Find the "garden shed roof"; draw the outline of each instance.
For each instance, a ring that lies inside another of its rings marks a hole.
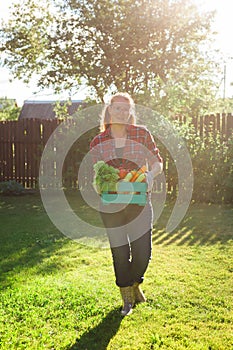
[[[36,118],[43,119],[54,119],[56,118],[54,110],[55,105],[56,101],[38,101],[26,100],[21,110],[19,117],[19,119],[29,118],[32,119]],[[81,100],[73,100],[69,106],[67,107],[69,115],[73,115],[83,103],[83,101]],[[61,105],[67,102],[68,101],[60,101]]]

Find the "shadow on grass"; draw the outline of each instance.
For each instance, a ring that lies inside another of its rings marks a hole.
[[[179,226],[172,232],[167,232],[164,228],[169,217],[169,210],[165,211],[159,224],[156,224],[153,236],[153,243],[167,245],[174,243],[178,245],[200,245],[225,244],[233,239],[232,229],[233,213],[233,207],[229,205],[204,204],[196,203],[190,206],[186,215]]]
[[[39,273],[44,274],[51,273],[61,268],[52,262],[44,263],[46,259],[54,254],[62,248],[69,240],[60,233],[49,220],[42,206],[39,196],[7,197],[0,196],[0,219],[1,223],[0,232],[0,284],[1,288],[9,286],[14,280],[14,275],[26,268],[37,266]]]
[[[112,338],[114,337],[118,330],[122,319],[118,308],[113,310],[104,318],[102,320],[99,324],[82,335],[81,338],[77,339],[76,343],[72,346],[66,349],[69,350],[106,350],[107,347]]]
[[[11,251],[7,249],[9,255],[7,256],[2,254],[0,264],[0,282],[1,288],[10,286],[11,283],[14,283],[14,279],[13,276],[19,272],[21,272],[25,269],[37,266],[37,272],[44,275],[53,273],[61,268],[58,264],[51,262],[45,263],[46,259],[56,253],[60,249],[64,246],[65,242],[62,240],[55,243],[55,240],[50,238],[51,239],[47,240],[31,243],[31,247],[28,246],[30,243],[24,245],[24,247],[19,247],[18,252],[15,248]]]

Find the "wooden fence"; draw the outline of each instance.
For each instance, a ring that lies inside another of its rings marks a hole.
[[[43,149],[49,137],[58,125],[59,121],[55,120],[23,119],[19,121],[4,121],[0,123],[0,181],[4,181],[15,180],[20,183],[29,188],[34,188],[37,186],[39,173],[39,165]]]
[[[18,121],[6,121],[0,122],[0,182],[4,181],[15,180],[23,185],[27,188],[34,188],[38,187],[39,168],[41,156],[46,143],[52,133],[61,122],[58,120],[23,119]],[[215,135],[218,131],[223,140],[227,140],[232,134],[233,128],[233,114],[219,114],[200,117],[195,117],[191,122],[196,130],[197,134],[204,138],[211,132]],[[88,152],[89,142],[93,135],[89,135],[89,140],[87,137],[78,145],[78,149],[74,149],[69,152],[65,162],[63,171],[65,175],[65,179],[66,185],[73,188],[77,187],[77,179],[78,167],[85,152]],[[181,123],[186,122],[185,118],[181,117],[174,118]],[[168,182],[172,182],[169,178],[169,170],[167,166],[164,173],[168,174],[167,178]],[[168,183],[168,188],[171,189],[172,183]],[[68,119],[66,123],[73,123]]]
[[[233,129],[233,114],[231,113],[217,113],[216,115],[212,114],[203,116],[198,116],[192,117],[192,119],[191,123],[194,127],[196,131],[196,132],[201,138],[205,138],[207,136],[211,133],[213,133],[213,135],[217,135],[218,132],[223,140],[227,140],[232,135]],[[182,116],[176,116],[174,119],[180,122],[181,124],[186,122],[186,118]]]

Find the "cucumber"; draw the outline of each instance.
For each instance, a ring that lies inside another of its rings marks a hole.
[[[123,180],[122,178],[122,181],[129,182],[133,176],[133,175],[130,171],[124,178]]]
[[[147,176],[143,173],[144,174],[140,174],[135,181],[136,182],[142,182],[146,177]]]

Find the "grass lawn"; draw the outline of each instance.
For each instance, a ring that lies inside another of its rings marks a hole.
[[[143,288],[148,299],[147,303],[138,305],[131,316],[123,318],[120,315],[121,302],[119,292],[115,284],[110,250],[82,245],[63,236],[53,225],[45,213],[39,195],[29,195],[20,197],[0,197],[0,349],[5,350],[16,349],[95,350],[145,350],[150,349],[229,350],[233,349],[232,276],[233,271],[232,256],[233,250],[232,231],[233,207],[224,205],[192,204],[180,226],[172,233],[165,233],[164,227],[171,210],[171,205],[167,205],[154,231],[153,240],[153,258],[147,271]],[[76,200],[76,206],[82,216],[96,220],[95,216]],[[75,201],[71,194],[70,202]]]

